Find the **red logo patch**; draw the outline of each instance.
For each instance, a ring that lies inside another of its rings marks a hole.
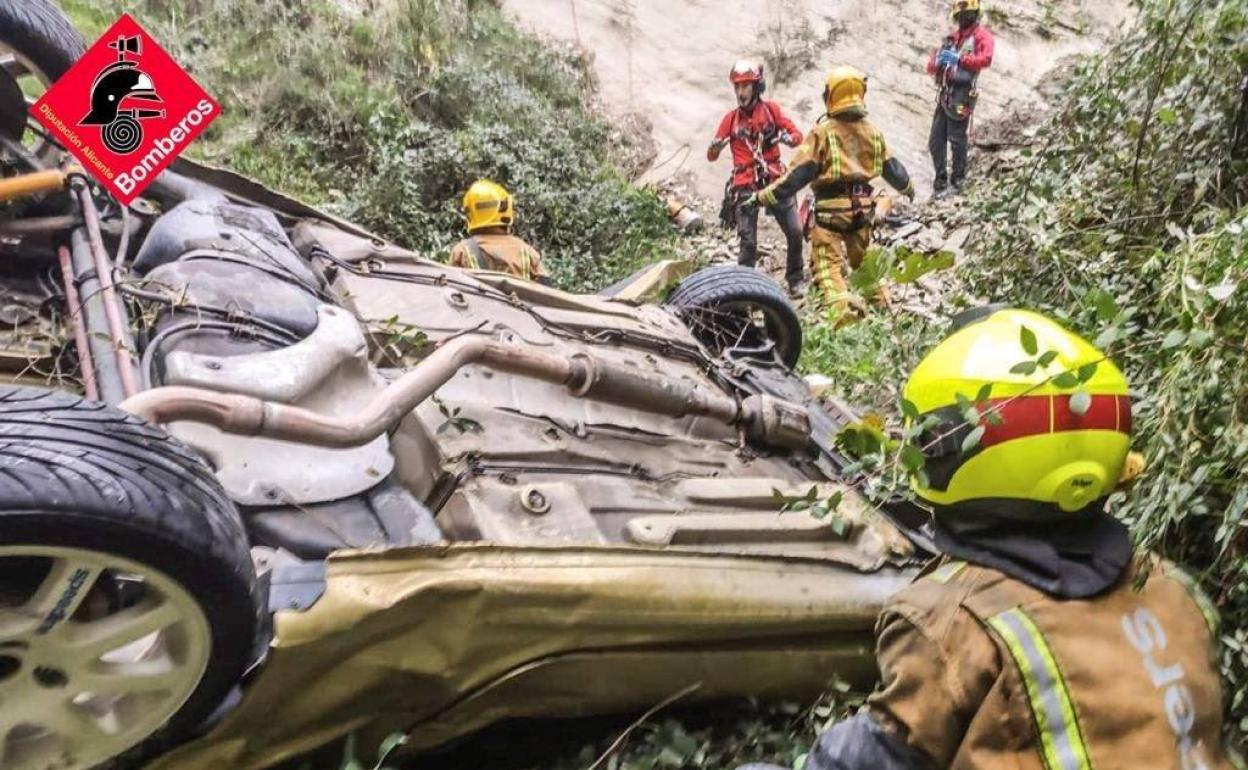
[[[31,108],[33,115],[71,154],[121,202],[129,204],[220,114],[220,107],[129,14],[123,14]]]

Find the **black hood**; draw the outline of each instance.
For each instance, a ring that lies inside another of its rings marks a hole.
[[[971,512],[937,507],[934,519],[934,542],[941,552],[968,562],[995,569],[1048,594],[1063,598],[1085,598],[1099,594],[1116,584],[1130,563],[1133,551],[1129,533],[1125,525],[1104,510],[1102,501],[1079,512],[1057,514],[1046,521],[1029,521],[996,516],[981,510]]]

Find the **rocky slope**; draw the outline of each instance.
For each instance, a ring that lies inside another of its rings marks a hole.
[[[713,165],[706,162],[703,153],[719,119],[733,102],[725,77],[734,59],[748,55],[765,59],[770,75],[769,95],[790,111],[804,129],[821,115],[822,74],[835,63],[858,65],[870,75],[869,103],[873,119],[885,130],[893,149],[913,172],[921,194],[930,188],[932,172],[925,145],[935,91],[924,71],[925,59],[948,29],[947,0],[842,0],[833,3],[799,0],[502,0],[504,9],[529,31],[578,45],[592,56],[606,108],[628,125],[651,132],[656,149],[646,181],[663,181],[679,175],[700,195],[717,200],[729,169],[726,158]],[[1130,14],[1128,0],[998,0],[985,4],[987,22],[998,38],[995,65],[981,78],[980,126],[985,126],[1020,105],[1043,105],[1042,91],[1051,71],[1072,55],[1098,49]]]

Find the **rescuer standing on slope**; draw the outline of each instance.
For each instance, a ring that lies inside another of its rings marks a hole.
[[[725,145],[730,146],[733,165],[733,174],[726,189],[724,207],[736,225],[740,243],[739,265],[755,267],[757,255],[758,206],[747,199],[785,172],[779,149],[781,142],[795,148],[802,140],[801,132],[774,101],[765,101],[761,98],[766,86],[763,63],[741,59],[731,70],[729,79],[734,89],[738,106],[724,116],[707,151],[707,161],[716,161]],[[791,296],[798,297],[803,293],[802,229],[796,204],[792,196],[774,200],[767,205],[767,210],[780,226],[786,238],[786,278]]]
[[[979,73],[991,65],[994,49],[992,34],[979,23],[980,0],[954,0],[951,13],[958,27],[946,39],[941,48],[933,54],[927,65],[927,72],[934,77],[939,88],[937,103],[929,137],[929,147],[935,170],[934,190],[936,197],[961,194],[966,175],[970,122],[978,95],[977,82]],[[946,161],[946,146],[952,148],[952,173],[951,177]]]
[[[467,221],[468,237],[458,242],[451,250],[450,264],[464,268],[505,272],[520,278],[550,285],[551,280],[542,262],[541,254],[526,242],[510,232],[515,213],[513,198],[505,188],[491,180],[477,180],[463,197],[463,207]]]
[[[860,712],[826,731],[808,753],[804,770],[1196,770],[1231,770],[1233,761],[1222,742],[1222,693],[1217,666],[1219,637],[1217,611],[1187,575],[1154,554],[1134,551],[1126,527],[1105,510],[1106,499],[1125,476],[1132,418],[1127,381],[1117,367],[1093,346],[1046,317],[1028,311],[987,309],[974,313],[917,365],[903,391],[912,419],[931,424],[918,438],[925,460],[924,474],[911,479],[912,490],[934,510],[935,545],[946,554],[887,604],[876,626],[881,683]],[[1023,353],[1020,338],[1032,334],[1045,366]],[[1057,385],[1062,372],[1087,375],[1078,390]],[[989,388],[973,421],[961,404]],[[779,770],[769,765],[750,765],[739,770]]]
[[[871,240],[875,202],[870,180],[880,176],[904,195],[913,199],[913,187],[906,169],[888,150],[883,134],[866,119],[866,75],[853,67],[838,66],[828,75],[823,93],[826,113],[809,133],[793,158],[790,171],[756,195],[763,204],[772,205],[779,200],[790,199],[809,183],[816,197],[814,223],[811,233],[813,274],[825,301],[844,314],[846,283],[843,271],[858,268]]]

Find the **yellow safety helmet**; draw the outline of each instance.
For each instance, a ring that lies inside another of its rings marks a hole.
[[[911,477],[911,486],[917,496],[950,513],[983,513],[999,517],[1035,520],[1081,510],[1112,492],[1122,476],[1129,446],[1131,413],[1127,382],[1122,372],[1095,347],[1046,316],[1025,310],[987,308],[936,346],[915,368],[902,393],[923,420],[931,415],[937,421],[917,438],[925,458],[924,474]],[[985,386],[991,386],[977,426],[967,423],[964,399],[975,402]],[[979,439],[962,449],[971,432],[982,428]],[[1025,350],[1023,336],[1035,341],[1033,353]]]
[[[867,75],[853,66],[842,65],[834,68],[827,77],[823,97],[827,114],[833,116],[855,109],[865,109],[865,97],[867,89]]]
[[[952,0],[950,12],[951,16],[955,16],[959,13],[965,11],[980,11],[980,0]]]
[[[513,197],[504,187],[490,180],[481,179],[473,183],[463,197],[462,204],[467,220],[467,229],[471,233],[483,228],[492,227],[511,227],[514,217]]]

